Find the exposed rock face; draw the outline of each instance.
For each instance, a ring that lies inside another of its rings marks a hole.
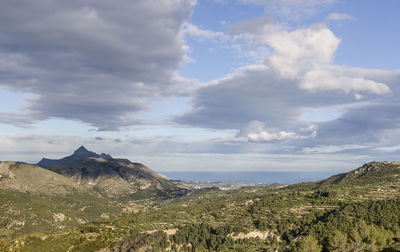
[[[80,146],[72,155],[57,160],[44,158],[39,162],[38,161],[37,165],[44,168],[54,165],[71,163],[76,161],[88,158],[95,158],[112,159],[112,157],[108,154],[103,153],[99,154],[95,153],[96,152],[88,151],[84,146]]]
[[[353,174],[358,174],[356,175],[361,176],[369,172],[387,171],[391,169],[388,169],[388,168],[393,166],[400,165],[400,163],[398,162],[391,162],[387,161],[379,162],[374,161],[365,164],[358,168],[352,171]]]

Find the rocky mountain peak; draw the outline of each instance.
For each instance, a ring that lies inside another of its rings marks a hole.
[[[80,160],[88,158],[97,158],[112,159],[112,156],[109,155],[104,153],[98,154],[94,152],[90,151],[83,146],[80,146],[79,148],[74,151],[72,155],[65,157],[61,159],[51,159],[43,158],[37,165],[44,168],[48,167],[52,165],[63,164],[71,163]]]
[[[79,155],[80,154],[90,153],[91,152],[87,150],[84,146],[80,146],[77,150],[75,150],[73,154]]]

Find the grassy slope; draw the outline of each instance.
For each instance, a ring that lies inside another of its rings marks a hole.
[[[37,166],[24,163],[12,162],[1,162],[0,195],[0,236],[14,236],[18,234],[28,233],[36,231],[49,230],[66,227],[98,219],[103,215],[103,217],[112,217],[121,212],[122,206],[109,199],[102,197],[95,193],[84,189],[71,180],[65,177]]]
[[[65,177],[37,166],[19,162],[0,162],[0,189],[12,189],[17,191],[48,195],[57,194],[66,194],[75,191],[80,191],[84,188],[82,188],[71,180]]]

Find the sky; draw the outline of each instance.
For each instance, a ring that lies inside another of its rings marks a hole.
[[[0,160],[14,160],[36,163],[43,157],[60,158],[70,154],[81,145],[93,151],[102,152],[140,162],[157,171],[256,171],[341,172],[356,168],[367,161],[400,160],[400,33],[399,0],[393,0],[145,0],[63,0],[12,1],[0,0]]]

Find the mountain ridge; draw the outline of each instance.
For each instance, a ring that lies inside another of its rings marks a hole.
[[[171,197],[184,193],[184,189],[178,186],[178,184],[168,181],[160,175],[142,164],[132,162],[126,159],[115,159],[93,158],[89,158],[83,159],[70,163],[54,165],[44,168],[69,178],[84,187],[95,189],[110,197],[133,196],[136,194],[142,194],[154,197],[154,196]]]
[[[94,152],[87,150],[84,146],[80,146],[77,150],[75,150],[73,154],[69,156],[59,159],[51,159],[43,158],[35,165],[45,168],[54,165],[71,163],[80,160],[87,158],[97,158],[112,159],[112,156],[104,153],[98,154]]]
[[[394,161],[373,161],[364,164],[357,168],[348,172],[334,175],[326,179],[319,182],[321,186],[324,185],[347,184],[352,183],[378,183],[380,182],[397,180],[400,175],[400,162]]]
[[[169,181],[143,164],[132,162],[127,159],[114,159],[111,155],[103,153],[99,154],[88,150],[82,145],[71,155],[60,159],[52,160],[43,158],[37,165],[70,179],[79,185],[91,190],[93,189],[105,196],[114,198],[119,197],[140,197],[144,198],[149,197],[165,197],[169,198],[181,195],[186,194],[188,190],[179,184]]]

